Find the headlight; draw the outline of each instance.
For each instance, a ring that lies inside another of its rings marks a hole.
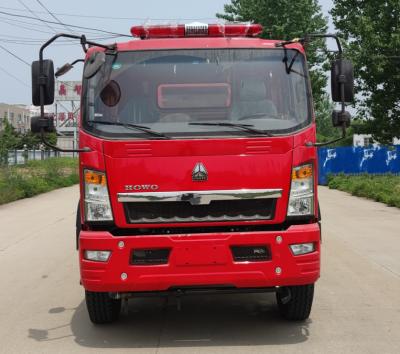
[[[290,195],[289,199],[287,216],[305,216],[314,214],[314,190],[313,167],[311,164],[304,165],[293,168],[292,173],[292,177]]]
[[[113,217],[108,193],[106,177],[104,173],[96,171],[88,170],[84,170],[85,206],[85,221],[112,221]]]

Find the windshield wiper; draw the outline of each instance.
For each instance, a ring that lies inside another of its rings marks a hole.
[[[272,134],[266,131],[253,128],[252,129],[253,125],[243,124],[237,123],[217,122],[212,123],[212,122],[192,122],[187,124],[189,124],[189,125],[210,126],[215,126],[228,127],[237,128],[242,130],[253,134],[269,136],[273,136]]]
[[[165,139],[170,139],[172,138],[162,133],[151,130],[149,127],[145,126],[128,123],[115,122],[103,121],[88,121],[89,124],[94,124],[92,123],[98,124],[116,126],[120,126],[124,127],[128,129],[137,130],[141,131],[149,135]]]

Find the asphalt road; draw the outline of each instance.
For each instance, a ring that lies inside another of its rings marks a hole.
[[[89,322],[79,281],[77,256],[74,246],[74,227],[78,188],[74,186],[0,207],[0,353],[84,353],[88,352],[137,353],[372,353],[400,353],[400,210],[324,188],[319,189],[323,219],[323,253],[322,276],[317,285],[311,318],[306,323],[288,323],[278,316],[273,295],[263,294],[196,297],[184,298],[179,312],[175,304],[161,299],[139,299],[130,301],[120,321],[110,326],[96,327]]]

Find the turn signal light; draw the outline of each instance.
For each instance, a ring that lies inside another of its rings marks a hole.
[[[89,170],[85,170],[84,173],[84,178],[86,183],[91,184],[105,186],[106,184],[106,177],[104,173],[96,172],[98,171]]]
[[[296,180],[310,178],[312,177],[313,173],[312,165],[310,164],[306,164],[308,165],[303,165],[292,170],[292,180]]]

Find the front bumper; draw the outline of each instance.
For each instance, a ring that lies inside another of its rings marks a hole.
[[[86,290],[101,292],[138,292],[161,291],[182,287],[211,287],[227,286],[239,288],[263,288],[279,286],[313,284],[320,276],[320,229],[317,223],[302,225],[293,225],[285,231],[238,232],[196,234],[154,235],[116,237],[105,231],[80,231],[79,250],[81,282]],[[147,249],[150,248],[171,248],[168,264],[156,265],[130,265],[130,257],[133,249]],[[230,246],[265,245],[269,247],[272,255],[271,260],[255,262],[234,262]],[[83,258],[84,250],[112,250],[110,258],[107,262],[88,261]],[[289,244],[315,242],[315,251],[305,255],[293,256]],[[276,241],[277,235],[282,237],[281,244]],[[123,249],[118,246],[119,240],[124,242]],[[121,279],[121,273],[126,273],[126,280]],[[281,269],[280,273],[275,272],[277,267]]]

